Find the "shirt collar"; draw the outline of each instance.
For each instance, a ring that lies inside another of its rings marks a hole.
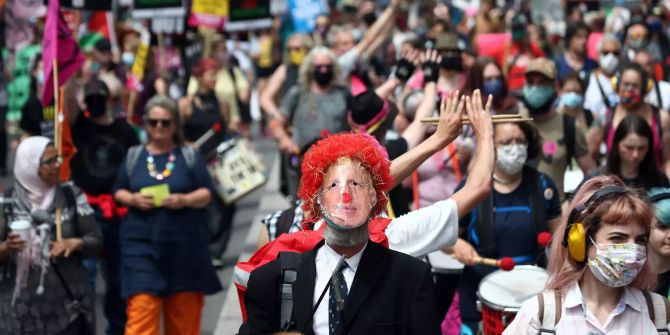
[[[367,241],[362,249],[351,257],[346,259],[345,260],[349,268],[355,272],[356,272],[359,265],[363,253],[367,246]],[[331,247],[324,243],[323,249],[324,247],[325,255],[329,261],[333,261],[335,263],[340,259],[341,255],[334,251]]]
[[[642,304],[638,297],[634,292],[632,288],[626,286],[623,291],[618,304],[617,305],[617,309],[623,309],[627,305],[633,309],[638,312],[642,312]],[[565,299],[563,303],[566,308],[570,308],[583,305],[585,310],[586,307],[583,302],[583,296],[579,287],[579,283],[575,283],[566,290]]]

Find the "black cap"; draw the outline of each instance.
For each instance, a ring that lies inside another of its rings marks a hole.
[[[107,85],[102,81],[96,78],[93,78],[87,82],[84,88],[84,96],[87,97],[97,95],[105,97],[103,98],[108,98],[110,93]]]
[[[102,52],[111,52],[111,45],[110,41],[104,38],[100,38],[95,44],[94,47],[97,51]]]
[[[368,88],[368,90],[353,97],[351,103],[351,116],[353,122],[359,125],[365,125],[381,112],[382,112],[384,105],[384,100],[379,97],[372,89]]]

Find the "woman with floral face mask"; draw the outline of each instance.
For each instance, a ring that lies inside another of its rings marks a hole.
[[[487,199],[461,219],[459,227],[467,229],[466,239],[459,239],[453,249],[454,256],[466,265],[459,284],[458,291],[460,298],[460,312],[463,323],[476,333],[481,316],[475,305],[477,289],[482,278],[495,270],[495,268],[476,264],[477,259],[483,257],[499,259],[503,257],[512,257],[516,264],[536,264],[541,251],[536,242],[538,233],[557,226],[561,211],[558,190],[549,177],[524,164],[528,158],[533,158],[539,153],[540,145],[536,129],[529,123],[502,123],[494,125],[494,140],[496,156],[493,178],[493,191]]]
[[[565,215],[552,240],[549,259],[549,277],[545,292],[525,301],[515,319],[503,334],[534,334],[550,332],[556,334],[654,334],[668,330],[664,312],[660,313],[663,307],[669,307],[661,296],[645,292],[654,287],[655,277],[649,266],[646,253],[651,221],[653,214],[651,209],[635,190],[627,187],[615,176],[595,178],[586,182],[576,195],[569,215]]]

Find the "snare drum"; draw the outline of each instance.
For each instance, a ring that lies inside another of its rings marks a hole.
[[[463,272],[464,264],[460,262],[453,257],[441,251],[436,251],[431,253],[426,256],[428,261],[431,266],[432,273],[437,274],[458,274]]]
[[[243,139],[232,139],[222,143],[217,148],[217,158],[208,164],[208,169],[218,192],[227,205],[234,202],[261,186],[266,182],[265,169],[263,164],[259,155],[248,140]]]
[[[544,290],[548,275],[546,271],[539,267],[527,265],[516,266],[512,271],[505,271],[499,270],[492,273],[483,278],[479,285],[477,295],[479,300],[477,304],[481,310],[482,318],[483,334],[488,335],[501,334],[504,330],[512,321],[519,310],[523,302],[535,296]]]

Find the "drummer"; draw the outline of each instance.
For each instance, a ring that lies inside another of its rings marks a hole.
[[[548,176],[524,164],[527,160],[538,156],[540,146],[537,131],[529,122],[494,124],[494,142],[496,153],[496,158],[493,176],[493,193],[459,221],[465,237],[459,238],[453,249],[454,256],[461,262],[467,265],[464,270],[457,290],[460,297],[459,306],[463,325],[476,334],[481,315],[476,309],[477,291],[478,286],[483,277],[496,270],[496,268],[477,264],[477,260],[481,257],[493,258],[512,257],[516,264],[535,264],[544,259],[540,254],[543,250],[536,244],[538,234],[558,225],[561,211],[557,187]]]
[[[663,307],[667,308],[667,301],[660,295],[646,292],[654,287],[655,277],[647,261],[646,253],[653,212],[636,191],[625,186],[621,180],[613,176],[601,176],[587,181],[579,190],[570,206],[571,212],[565,216],[552,240],[549,262],[549,277],[545,292],[524,302],[517,316],[503,334],[536,334],[540,333],[571,334],[655,334],[667,329],[667,318]],[[543,310],[542,323],[539,314],[539,310]],[[651,315],[657,316],[656,325]]]

